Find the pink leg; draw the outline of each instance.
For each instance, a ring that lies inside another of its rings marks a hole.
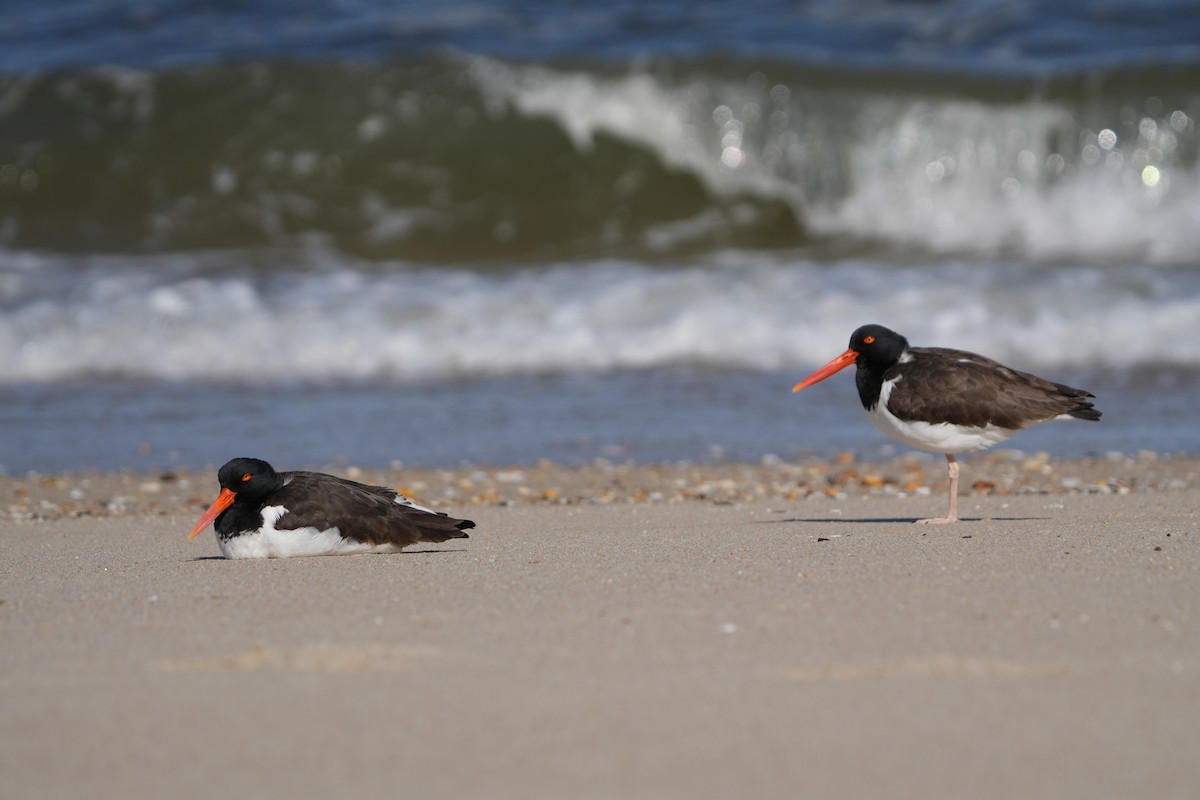
[[[934,518],[917,520],[916,523],[929,524],[940,524],[956,522],[958,520],[957,513],[957,502],[959,465],[953,454],[945,454],[948,464],[948,472],[950,484],[949,491],[949,508],[947,516],[943,518]]]

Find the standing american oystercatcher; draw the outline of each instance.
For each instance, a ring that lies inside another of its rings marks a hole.
[[[969,352],[944,348],[912,348],[903,336],[881,325],[863,325],[852,334],[848,350],[794,386],[795,393],[855,363],[859,397],[872,422],[887,435],[920,450],[946,455],[950,482],[950,502],[947,517],[918,520],[923,523],[947,523],[957,521],[957,493],[959,466],[953,454],[984,448],[1005,440],[1019,430],[1053,419],[1070,418],[1097,421],[1102,415],[1089,401],[1090,393],[1003,366],[994,360]]]
[[[465,530],[475,527],[474,521],[453,518],[416,504],[391,489],[363,484],[325,474],[305,471],[277,472],[265,461],[252,458],[236,458],[223,465],[218,474],[221,493],[188,535],[193,540],[215,519],[215,529],[222,556],[230,559],[396,552],[416,542],[442,542],[452,538],[468,538]]]

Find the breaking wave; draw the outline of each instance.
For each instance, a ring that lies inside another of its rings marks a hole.
[[[814,258],[869,256],[887,247],[900,256],[1196,265],[1200,244],[1200,165],[1196,124],[1200,103],[1192,67],[1170,65],[1021,80],[815,69],[795,64],[707,58],[621,67],[514,63],[476,55],[437,55],[394,64],[332,62],[219,65],[158,71],[104,68],[0,77],[0,241],[11,248],[74,252],[175,252],[218,248],[303,247],[314,240],[355,258],[483,265],[615,258],[668,259],[729,249],[807,248]]]
[[[742,251],[724,251],[700,263],[663,269],[615,259],[498,273],[396,264],[315,265],[286,273],[247,269],[217,273],[178,256],[149,270],[136,259],[95,257],[65,267],[57,258],[6,253],[0,259],[0,373],[5,382],[36,382],[97,377],[129,377],[189,380],[394,380],[637,369],[679,365],[759,369],[808,366],[831,358],[858,324],[881,321],[903,332],[916,344],[952,344],[1028,367],[1127,368],[1153,363],[1199,368],[1200,278],[1191,270],[1169,268],[1132,270],[953,263],[912,269],[856,259],[832,264]]]

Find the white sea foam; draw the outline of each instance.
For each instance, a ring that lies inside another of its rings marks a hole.
[[[662,269],[615,261],[565,264],[504,274],[390,265],[341,265],[250,279],[241,273],[190,272],[178,263],[92,258],[86,268],[38,256],[0,254],[0,377],[9,383],[117,375],[175,379],[393,379],[649,368],[685,364],[762,369],[808,366],[836,355],[856,326],[869,321],[891,325],[919,345],[948,345],[974,350],[1026,367],[1131,367],[1149,362],[1200,368],[1200,276],[1184,269],[1048,267],[966,264],[913,268],[863,262],[825,264],[727,251],[697,264]]]

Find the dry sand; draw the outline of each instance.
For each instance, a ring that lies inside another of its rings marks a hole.
[[[965,462],[960,513],[974,519],[952,526],[912,526],[906,520],[945,511],[944,466],[936,460],[788,464],[451,470],[390,474],[343,469],[360,479],[404,485],[420,498],[479,522],[470,539],[396,555],[257,561],[220,561],[211,533],[188,543],[185,532],[217,491],[211,474],[0,477],[3,583],[0,589],[0,795],[6,798],[107,797],[717,798],[746,797],[1192,798],[1200,794],[1195,738],[1200,697],[1200,482],[1196,460],[1143,458],[1064,462],[1004,454]]]

